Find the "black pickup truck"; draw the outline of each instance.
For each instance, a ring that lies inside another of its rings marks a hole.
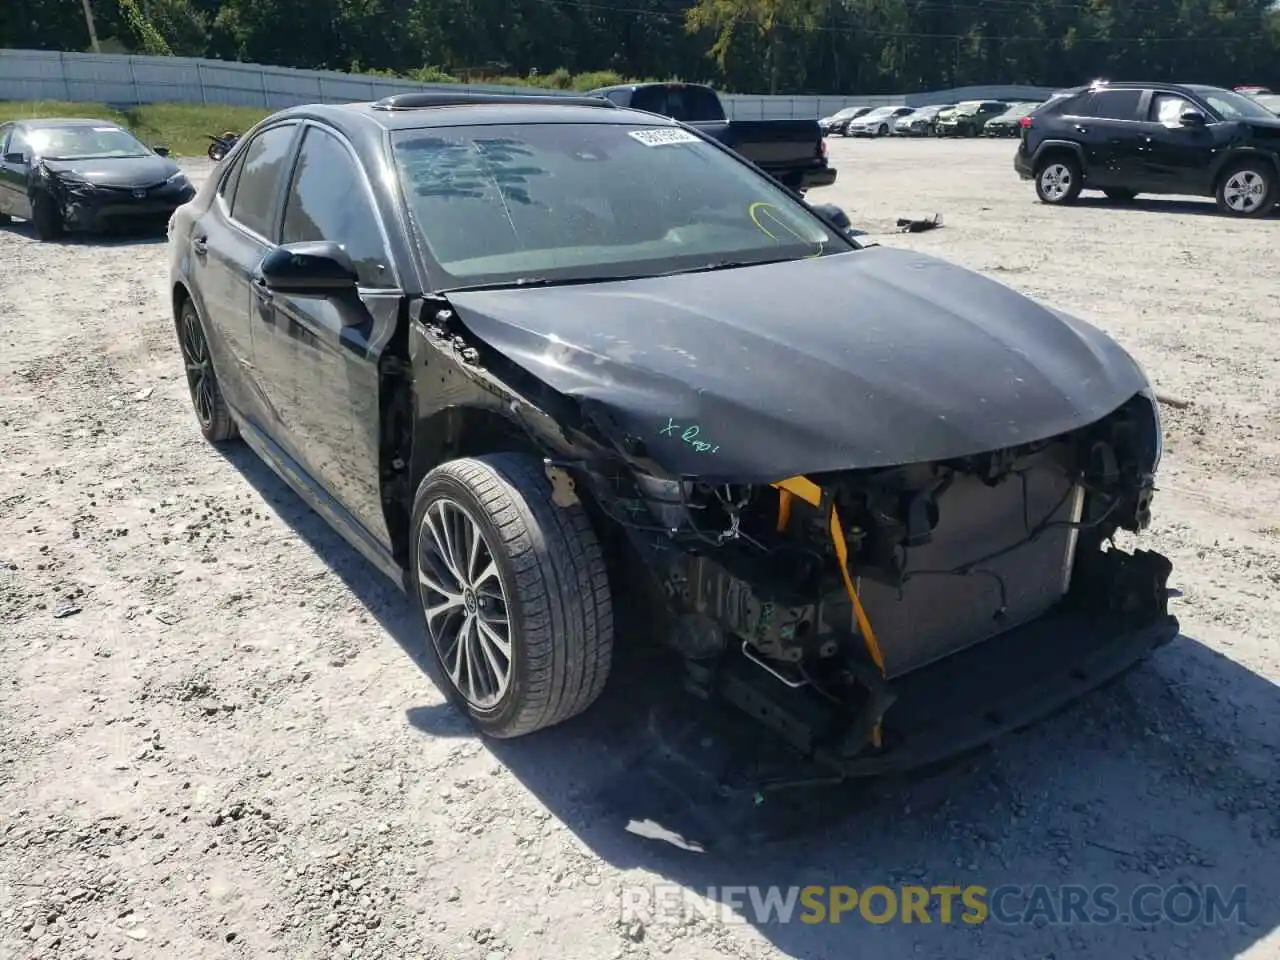
[[[643,83],[612,86],[593,90],[590,95],[606,97],[620,106],[650,112],[675,119],[712,137],[753,163],[787,187],[800,193],[812,188],[831,185],[836,179],[836,171],[828,165],[825,142],[817,120],[728,120],[719,97],[712,88],[697,84],[669,83]]]

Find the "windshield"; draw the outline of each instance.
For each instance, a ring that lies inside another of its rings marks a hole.
[[[42,128],[27,131],[27,139],[34,153],[44,158],[68,160],[143,156],[149,152],[145,146],[123,128],[107,125],[96,126],[78,125],[73,126]]]
[[[834,116],[835,119],[841,119],[853,117],[859,113],[859,111],[865,109],[860,107],[852,107],[850,108],[845,108],[837,112]]]
[[[1266,94],[1256,95],[1256,101],[1273,114],[1280,114],[1280,95]]]
[[[412,217],[433,263],[445,276],[440,287],[517,281],[577,281],[651,275],[689,269],[819,256],[854,249],[783,189],[692,132],[681,128],[584,123],[570,124],[486,125],[399,131],[392,137],[394,159]]]
[[[981,102],[968,102],[959,104],[955,109],[958,114],[969,115],[977,113],[982,105]]]
[[[1188,88],[1200,94],[1224,120],[1250,119],[1275,119],[1275,115],[1268,110],[1255,99],[1224,89],[1209,87],[1193,87]]]
[[[875,108],[863,115],[862,119],[877,119],[881,117],[886,116],[891,113],[894,108],[885,106]]]

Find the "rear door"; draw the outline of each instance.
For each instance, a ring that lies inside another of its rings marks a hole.
[[[1205,106],[1174,93],[1158,91],[1151,96],[1148,114],[1142,125],[1144,139],[1141,168],[1146,190],[1157,193],[1197,195],[1208,192],[1216,149],[1225,125]],[[1205,114],[1208,123],[1204,126],[1183,126],[1179,118],[1186,110],[1195,110]]]
[[[275,404],[293,439],[292,453],[318,484],[343,505],[380,544],[391,547],[380,495],[380,422],[378,358],[395,327],[403,297],[391,256],[386,230],[374,202],[372,187],[354,149],[337,131],[308,121],[286,191],[279,238],[281,244],[327,240],[340,244],[356,265],[360,292],[349,296],[301,296],[261,291],[260,297],[269,298],[269,309],[261,310],[255,321],[255,355],[279,388]]]
[[[1139,88],[1103,88],[1095,91],[1071,105],[1077,115],[1069,117],[1068,131],[1073,133],[1084,150],[1086,166],[1086,179],[1092,187],[1130,187],[1130,181],[1137,177],[1145,138],[1142,129],[1143,112],[1147,98],[1146,91]]]
[[[190,235],[193,282],[200,295],[206,321],[212,326],[211,344],[227,401],[280,442],[281,425],[274,411],[280,398],[280,371],[258,367],[253,340],[253,320],[262,307],[251,291],[250,277],[269,248],[278,217],[279,202],[289,160],[300,126],[296,121],[271,126],[256,133],[222,175],[215,198],[204,215],[193,225]]]

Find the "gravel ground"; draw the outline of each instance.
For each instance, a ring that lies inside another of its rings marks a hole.
[[[1274,261],[1280,221],[1234,223],[1199,201],[1045,209],[1012,172],[1008,142],[832,142],[841,183],[820,193],[885,240],[945,256],[1098,323],[1134,352],[1163,390],[1191,403],[1166,412],[1166,463],[1150,543],[1173,558],[1185,635],[1128,678],[986,754],[927,780],[807,792],[742,811],[717,801],[695,769],[733,738],[716,725],[693,725],[641,664],[618,671],[605,702],[569,726],[507,745],[482,744],[425,677],[412,607],[248,453],[219,454],[201,440],[189,407],[165,300],[165,251],[162,242],[36,244],[25,227],[0,229],[0,957],[129,957],[596,958],[613,957],[981,958],[1280,958],[1280,610],[1280,355]],[[738,924],[710,917],[622,922],[620,888],[662,882],[693,890],[744,884],[1075,884],[1247,886],[1244,923],[981,924],[935,923]],[[701,843],[698,852],[626,831],[627,822],[648,818]],[[893,233],[896,217],[944,214],[944,229],[912,236]]]

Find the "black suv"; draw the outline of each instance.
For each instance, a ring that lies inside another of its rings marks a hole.
[[[1223,212],[1240,217],[1264,217],[1276,204],[1280,179],[1280,119],[1251,98],[1222,88],[1202,85],[1125,82],[1095,84],[1062,92],[1022,121],[1021,140],[1013,165],[1023,179],[1034,179],[1039,200],[1052,204],[1070,204],[1084,188],[1100,190],[1115,202],[1127,202],[1140,193],[1214,196]]]

